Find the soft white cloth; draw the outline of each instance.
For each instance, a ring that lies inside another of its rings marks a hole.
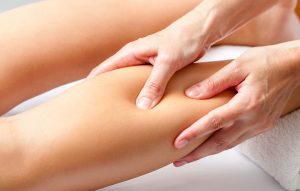
[[[286,189],[290,191],[300,191],[300,109],[291,113],[280,119],[275,128],[270,131],[253,138],[240,145],[238,149],[250,159],[260,166],[264,170],[272,176]]]

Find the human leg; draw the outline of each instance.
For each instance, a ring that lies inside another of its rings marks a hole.
[[[0,69],[0,113],[4,113],[17,104],[40,93],[63,84],[85,77],[91,69],[116,51],[125,44],[132,40],[152,33],[162,29],[197,5],[201,0],[176,1],[172,0],[139,1],[135,0],[124,1],[114,0],[89,1],[69,0],[63,1],[54,0],[46,1],[20,8],[0,14],[0,45]],[[298,27],[294,17],[287,15],[293,15],[293,9],[283,8],[280,4],[268,13],[254,20],[235,34],[220,42],[222,44],[257,45],[268,44],[295,38],[295,35],[290,33],[294,27]],[[278,30],[276,36],[282,39],[273,37],[268,39],[270,31],[274,34],[274,30]],[[279,29],[287,29],[282,35]],[[280,21],[278,25],[273,13]]]
[[[109,185],[141,175],[159,168],[172,162],[190,152],[208,137],[201,139],[182,150],[176,150],[173,146],[173,142],[178,134],[197,119],[213,109],[225,103],[234,95],[234,91],[227,91],[213,98],[206,100],[195,100],[187,98],[184,94],[184,90],[192,84],[207,77],[225,65],[228,62],[216,62],[218,63],[196,65],[190,66],[179,72],[172,78],[162,102],[152,110],[148,111],[136,109],[135,98],[151,70],[151,66],[138,66],[113,71],[84,82],[46,103],[22,114],[4,119],[9,122],[10,128],[3,124],[6,131],[1,134],[4,138],[8,131],[7,129],[12,128],[13,135],[15,142],[9,151],[10,155],[6,154],[0,158],[2,165],[13,159],[18,165],[13,168],[9,168],[5,165],[0,167],[0,171],[4,178],[0,184],[0,190],[28,190],[32,191],[39,190],[45,191],[50,190],[91,190]],[[300,106],[300,89],[298,88],[290,99],[289,103],[285,106],[284,115]]]

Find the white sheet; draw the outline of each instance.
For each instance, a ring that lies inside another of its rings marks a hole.
[[[138,178],[131,180],[99,190],[100,191],[163,191],[167,190],[174,191],[239,191],[284,191],[276,181],[258,167],[252,163],[238,152],[232,149],[215,156],[212,156],[178,169],[177,169],[170,165],[161,169]],[[223,46],[214,48],[202,59],[203,61],[222,60],[235,58],[247,49],[246,47]],[[24,111],[41,103],[60,93],[70,86],[74,85],[74,83],[58,88],[27,101],[10,111],[7,115],[12,115]]]

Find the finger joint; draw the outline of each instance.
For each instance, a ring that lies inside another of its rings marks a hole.
[[[221,128],[222,124],[222,119],[219,117],[213,116],[211,117],[210,118],[210,125],[211,129],[215,131]]]
[[[162,86],[155,82],[149,82],[146,86],[146,88],[150,90],[152,94],[153,93],[156,93],[154,94],[160,93],[160,92],[162,88],[160,87]]]

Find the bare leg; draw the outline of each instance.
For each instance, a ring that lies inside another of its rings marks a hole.
[[[184,89],[194,83],[209,76],[228,62],[219,62],[208,65],[196,65],[188,67],[175,75],[168,86],[165,96],[162,101],[154,110],[146,111],[137,109],[135,105],[135,98],[151,70],[151,66],[144,66],[132,67],[118,70],[101,75],[94,79],[85,82],[71,89],[49,102],[22,114],[1,120],[0,137],[0,153],[0,164],[6,164],[0,166],[0,190],[11,191],[32,191],[41,190],[45,191],[86,190],[92,190],[135,177],[164,166],[188,153],[205,140],[206,136],[182,150],[175,150],[173,142],[177,134],[197,119],[213,109],[225,103],[233,96],[235,92],[227,91],[209,100],[195,100],[187,98],[184,94]],[[300,106],[300,87],[293,95],[284,110],[284,114],[293,110]]]
[[[154,32],[166,26],[174,20],[193,8],[201,0],[187,0],[186,2],[169,0],[163,1],[157,0],[151,1],[147,1],[147,8],[145,8],[145,1],[141,1],[131,0],[127,1],[113,0],[101,0],[97,1],[91,0],[84,1],[76,0],[54,1],[45,1],[1,14],[0,19],[0,45],[0,50],[1,54],[0,59],[0,107],[0,114],[6,111],[16,104],[42,92],[62,84],[85,77],[91,69],[102,61],[126,43],[137,38]]]
[[[4,113],[17,104],[40,93],[60,85],[85,77],[91,69],[113,53],[126,43],[137,38],[150,34],[163,28],[196,6],[202,0],[163,0],[144,1],[130,0],[125,1],[115,0],[84,1],[76,0],[52,0],[39,3],[0,14],[0,53],[0,113]],[[292,9],[279,8],[274,10],[276,18],[271,13],[252,22],[252,24],[222,42],[229,44],[262,45],[296,38],[291,32],[295,24]],[[274,28],[287,28],[282,32],[275,32],[281,39],[276,38],[267,39],[271,30],[274,34]],[[281,22],[277,23],[278,18]]]

